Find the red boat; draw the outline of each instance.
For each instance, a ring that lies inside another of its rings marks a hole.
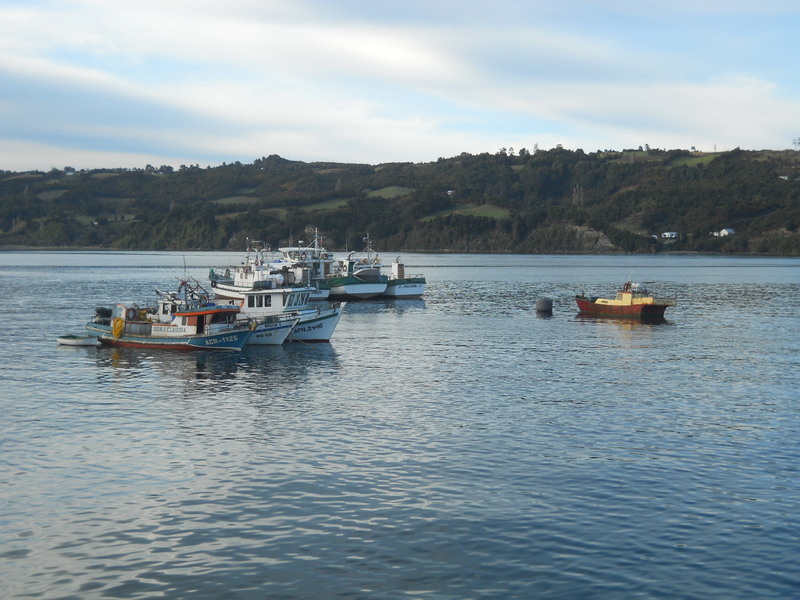
[[[656,297],[643,285],[627,281],[617,292],[615,298],[609,299],[594,297],[588,297],[582,294],[575,297],[580,313],[590,315],[641,318],[663,318],[666,308],[677,305],[675,297]]]

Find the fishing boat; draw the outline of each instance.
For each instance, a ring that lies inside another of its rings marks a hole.
[[[218,299],[215,294],[212,304],[228,308],[232,307],[240,309],[235,318],[235,325],[242,326],[247,326],[251,328],[252,334],[246,343],[250,345],[282,345],[291,334],[294,327],[300,320],[298,315],[287,313],[265,313],[257,315],[247,313],[241,310],[242,302],[232,302]],[[191,290],[193,295],[199,298],[204,302],[211,303],[208,292],[196,280],[192,280]],[[182,282],[185,286],[189,284]]]
[[[363,239],[367,246],[362,253],[350,252],[346,258],[334,261],[333,272],[319,282],[320,288],[329,290],[330,298],[342,300],[360,300],[372,298],[382,295],[386,291],[388,284],[388,277],[381,273],[382,264],[379,255],[372,250],[369,234]]]
[[[72,346],[95,346],[99,345],[97,337],[85,335],[86,336],[81,336],[72,334],[57,336],[56,340],[59,345]]]
[[[100,343],[106,346],[188,350],[241,350],[248,341],[258,323],[237,321],[239,307],[218,305],[210,301],[207,295],[202,294],[183,280],[178,292],[162,292],[156,289],[159,298],[155,306],[140,308],[138,304],[126,302],[118,302],[110,309],[103,307],[96,309],[95,317],[86,325],[88,334],[96,337]]]
[[[209,278],[217,296],[229,292],[236,298],[241,291],[256,289],[269,289],[281,287],[286,283],[285,275],[271,265],[272,257],[264,242],[247,239],[245,258],[240,265],[218,272],[214,269],[209,270]]]
[[[275,263],[268,261],[262,246],[248,243],[248,252],[241,266],[234,267],[232,273],[228,268],[221,277],[212,270],[209,275],[214,293],[214,299],[218,304],[239,307],[243,318],[254,319],[259,321],[272,320],[286,321],[294,319],[294,324],[287,336],[286,341],[309,342],[329,342],[339,321],[343,306],[338,303],[309,306],[311,299],[318,296],[316,286],[286,283],[294,276],[289,268],[284,270],[276,268]],[[257,329],[249,343],[258,343],[261,338]]]
[[[420,298],[425,293],[426,280],[424,276],[420,275],[407,276],[405,273],[405,265],[400,260],[399,256],[391,266],[391,273],[388,278],[386,290],[381,295],[385,297],[407,299]]]
[[[581,314],[603,316],[643,318],[663,318],[666,309],[671,306],[676,306],[677,300],[673,297],[657,297],[642,284],[626,281],[613,298],[609,299],[590,296],[588,297],[583,294],[576,295],[575,299]]]
[[[310,306],[308,300],[313,288],[248,289],[239,293],[240,298],[215,296],[215,301],[219,304],[239,307],[245,317],[260,321],[275,319],[294,319],[294,324],[286,340],[290,342],[304,342],[308,343],[329,342],[339,321],[342,311],[342,304],[336,303]]]
[[[269,265],[272,270],[280,273],[284,276],[285,284],[291,286],[295,285],[315,288],[310,297],[311,301],[326,300],[330,294],[330,288],[321,284],[325,279],[333,274],[336,269],[334,255],[322,246],[322,237],[315,228],[312,242],[305,246],[303,241],[299,241],[297,246],[279,247],[279,256],[273,259]]]

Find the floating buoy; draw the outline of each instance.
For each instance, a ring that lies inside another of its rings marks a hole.
[[[535,307],[537,312],[548,313],[552,312],[552,308],[553,304],[552,299],[547,297],[537,299]]]

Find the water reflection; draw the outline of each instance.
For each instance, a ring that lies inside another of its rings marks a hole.
[[[617,326],[621,329],[631,330],[660,325],[666,325],[672,323],[664,317],[642,317],[638,318],[624,317],[613,317],[605,316],[601,317],[579,314],[575,316],[575,321],[585,323],[593,323],[606,324],[611,323]]]
[[[142,385],[148,382],[159,387],[168,387],[180,384],[193,390],[203,387],[211,387],[216,393],[237,387],[251,390],[274,389],[278,387],[297,388],[322,373],[335,373],[339,368],[339,354],[331,344],[302,344],[296,343],[279,346],[259,346],[247,347],[243,352],[169,352],[130,348],[103,348],[96,352],[95,362],[98,368],[98,378],[102,380],[135,381]]]

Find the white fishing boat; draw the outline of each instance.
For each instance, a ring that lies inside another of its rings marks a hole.
[[[245,290],[267,288],[280,287],[284,285],[284,276],[271,266],[271,254],[263,242],[248,239],[245,257],[241,265],[230,267],[219,273],[214,269],[210,269],[209,276],[211,284],[215,289],[215,295],[228,291],[235,293]]]
[[[340,319],[342,308],[340,303],[309,306],[310,301],[317,291],[317,287],[287,284],[287,279],[294,276],[288,270],[275,269],[275,264],[268,261],[262,248],[257,245],[249,245],[247,256],[242,264],[221,276],[212,271],[210,275],[215,300],[218,304],[240,307],[242,317],[261,321],[279,319],[285,321],[291,319],[296,320],[286,341],[313,342],[329,342]],[[250,343],[259,339],[256,334]]]
[[[277,318],[295,319],[295,323],[286,340],[292,342],[329,342],[341,317],[342,304],[336,303],[325,306],[309,306],[308,299],[312,288],[285,288],[283,289],[257,289],[240,292],[241,298],[230,298],[216,297],[216,302],[222,305],[226,303],[233,306],[238,306],[247,318],[258,320]]]
[[[413,299],[422,297],[425,293],[426,281],[424,275],[407,275],[405,272],[405,265],[400,260],[399,256],[391,266],[391,273],[388,278],[386,289],[382,295],[385,297],[403,299]]]
[[[309,298],[313,301],[328,299],[330,290],[321,283],[335,272],[335,260],[333,254],[325,249],[322,245],[323,238],[315,229],[312,243],[305,245],[303,241],[299,241],[297,246],[279,247],[279,256],[271,260],[270,267],[284,276],[286,285],[296,285],[316,288]]]
[[[330,298],[344,300],[360,300],[372,298],[382,295],[387,290],[388,277],[381,273],[382,264],[379,255],[372,250],[369,234],[364,239],[366,246],[362,253],[350,252],[346,258],[334,261],[333,272],[320,282],[320,287],[330,291]]]

